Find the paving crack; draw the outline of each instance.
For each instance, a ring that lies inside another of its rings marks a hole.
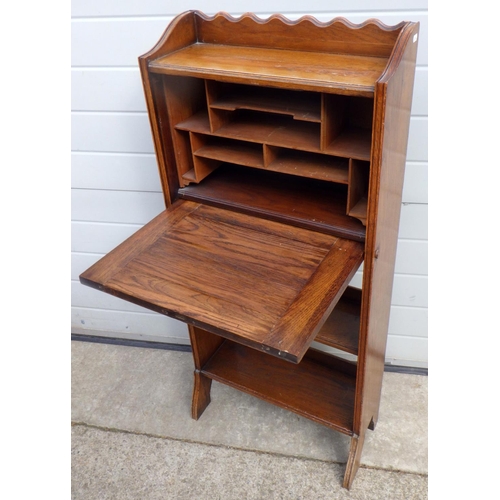
[[[168,440],[182,443],[199,445],[238,451],[253,453],[281,458],[290,458],[305,461],[316,462],[328,464],[345,465],[346,462],[341,461],[327,460],[301,456],[299,455],[290,455],[248,448],[243,448],[221,444],[217,444],[201,441],[192,440],[183,438],[179,438],[158,434],[134,431],[91,424],[85,422],[71,421],[71,426],[76,428],[76,426],[88,429],[93,429],[105,432],[119,433],[145,437],[150,438]],[[428,474],[393,468],[387,468],[368,465],[364,464],[360,464],[360,468],[369,470],[382,471],[393,473],[405,474],[428,478]]]

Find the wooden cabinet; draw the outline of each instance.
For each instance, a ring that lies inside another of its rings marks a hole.
[[[80,276],[80,282],[188,323],[195,365],[192,417],[198,419],[210,401],[211,380],[219,381],[297,413],[351,437],[351,448],[343,485],[349,489],[359,464],[366,429],[374,429],[378,416],[394,268],[419,24],[406,21],[390,28],[375,19],[356,26],[339,17],[324,25],[309,16],[292,22],[277,14],[265,22],[250,14],[235,19],[222,12],[210,18],[195,10],[176,16],[156,46],[139,60],[166,206],[165,211]],[[314,341],[355,356],[355,362],[309,347]],[[348,285],[363,263],[362,290]]]

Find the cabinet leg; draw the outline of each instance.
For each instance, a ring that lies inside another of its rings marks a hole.
[[[210,402],[210,395],[212,380],[201,373],[197,370],[195,370],[194,375],[194,383],[192,403],[192,419],[198,420]]]
[[[212,379],[202,374],[201,370],[205,364],[223,343],[224,339],[199,328],[189,325],[189,331],[191,343],[193,351],[193,356],[195,368],[194,375],[194,383],[192,403],[192,418],[198,420],[210,402],[210,394]]]
[[[354,478],[359,467],[360,461],[364,440],[364,433],[360,436],[353,436],[351,439],[349,455],[344,476],[343,487],[349,490],[351,488]]]

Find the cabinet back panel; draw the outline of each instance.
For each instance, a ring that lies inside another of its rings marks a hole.
[[[213,17],[209,17],[197,12],[195,16],[198,41],[204,43],[236,45],[247,45],[255,47],[351,54],[388,57],[391,53],[401,29],[400,25],[395,26],[388,30],[379,22],[371,22],[355,25],[342,18],[337,18],[329,23],[321,23],[311,17],[305,16],[296,21],[291,21],[280,15],[274,15],[268,20],[264,21],[253,15],[245,14],[237,20],[223,13],[219,13]]]

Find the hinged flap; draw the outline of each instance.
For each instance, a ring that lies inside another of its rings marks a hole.
[[[165,211],[94,265],[79,277],[82,283],[252,347],[298,363],[361,263],[364,244],[321,233],[189,201],[180,201]]]

